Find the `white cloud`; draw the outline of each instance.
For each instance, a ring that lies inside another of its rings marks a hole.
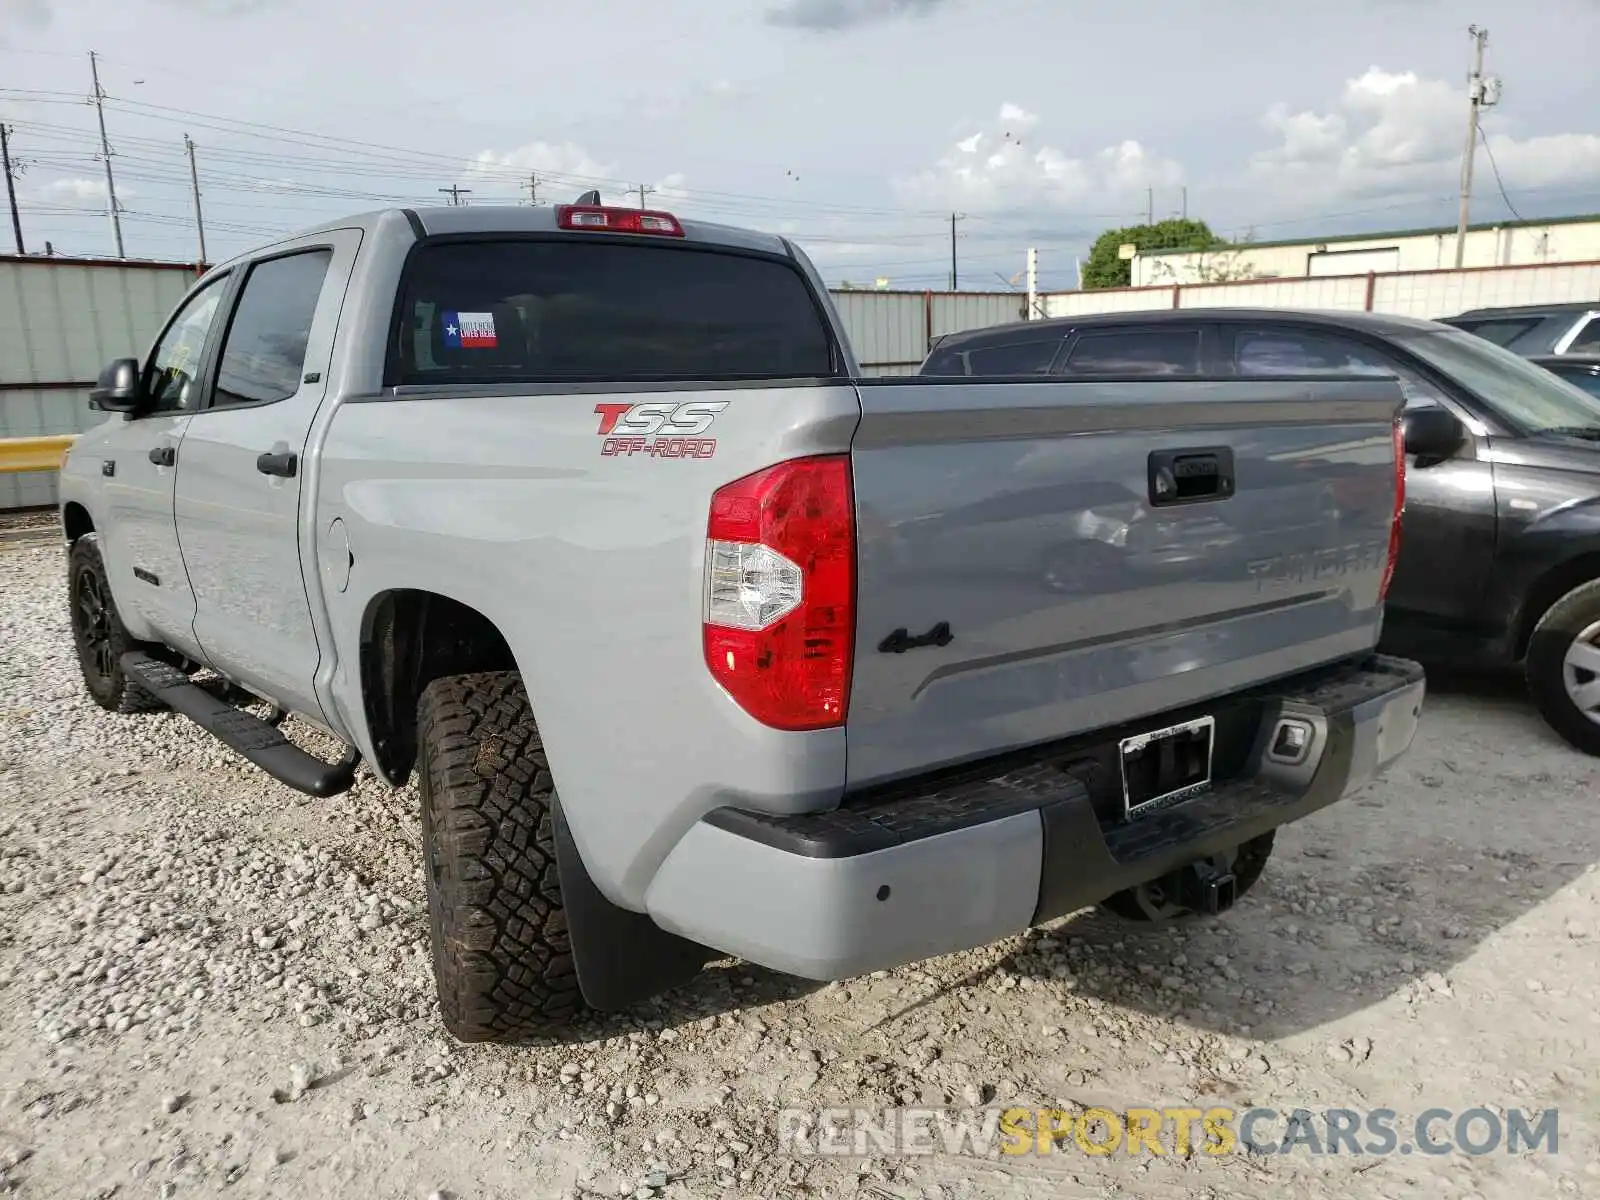
[[[617,171],[613,165],[594,158],[582,148],[572,143],[552,143],[536,141],[506,152],[483,150],[468,163],[466,170],[468,176],[495,181],[503,186],[510,186],[513,176],[525,178],[534,173],[549,181],[551,187],[582,188],[602,186],[602,181],[616,178]]]
[[[1000,108],[998,118],[1001,124],[1010,130],[1020,134],[1030,129],[1038,123],[1039,119],[1038,115],[1027,111],[1020,106],[1006,101]]]
[[[1419,76],[1412,72],[1390,72],[1375,66],[1347,82],[1331,112],[1291,111],[1281,103],[1268,110],[1261,122],[1274,141],[1251,157],[1247,170],[1251,186],[1280,200],[1315,201],[1325,209],[1329,200],[1448,193],[1457,181],[1465,129],[1465,87]],[[1511,114],[1490,110],[1484,117],[1485,132],[1513,201],[1518,188],[1544,188],[1594,179],[1600,172],[1600,136],[1576,133],[1555,134],[1519,139],[1512,134]]]
[[[1131,139],[1095,150],[1066,146],[1052,137],[1052,123],[1010,101],[1001,105],[993,122],[956,131],[963,135],[930,167],[895,181],[905,203],[987,210],[1135,214],[1144,208],[1146,188],[1154,188],[1160,200],[1187,184],[1191,211],[1225,227],[1261,219],[1336,213],[1352,204],[1445,203],[1456,188],[1466,121],[1464,85],[1373,66],[1349,79],[1325,107],[1294,108],[1280,102],[1265,109],[1258,126],[1266,137],[1221,159],[1212,150],[1183,164]],[[1578,132],[1518,136],[1513,102],[1487,110],[1483,124],[1508,194],[1515,205],[1519,191],[1555,189],[1600,180],[1600,135]],[[1495,187],[1480,146],[1478,190]]]
[[[1003,104],[991,126],[960,139],[932,167],[895,181],[897,189],[908,202],[995,209],[1080,207],[1093,196],[1102,211],[1122,205],[1149,187],[1172,188],[1183,182],[1183,172],[1177,163],[1153,154],[1137,141],[1127,140],[1081,157],[1033,136],[1042,118],[1010,102]]]
[[[40,191],[47,197],[58,199],[73,199],[103,204],[108,193],[104,178],[75,177],[56,179],[41,186]],[[120,182],[117,189],[119,204],[138,193]]]
[[[596,158],[578,144],[535,141],[507,152],[484,150],[467,163],[460,186],[485,194],[507,195],[524,187],[530,175],[538,175],[540,203],[570,203],[587,190],[599,190],[602,203],[630,207],[639,206],[639,184],[628,182],[614,163]],[[661,206],[693,204],[685,173],[672,172],[654,181],[644,179],[647,205]]]

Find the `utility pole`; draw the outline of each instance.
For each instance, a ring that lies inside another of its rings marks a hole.
[[[1469,79],[1469,120],[1462,162],[1455,258],[1455,266],[1458,270],[1463,266],[1476,147],[1479,127],[1479,110],[1484,101],[1483,63],[1488,31],[1472,24],[1467,30],[1473,41],[1473,67]]]
[[[526,185],[530,198],[530,206],[537,206],[538,202],[537,198],[538,178],[536,172],[530,172],[529,179]]]
[[[1187,220],[1187,188],[1185,184],[1181,189],[1181,200],[1180,215],[1182,220]]]
[[[185,132],[184,139],[188,159],[191,184],[193,207],[197,230],[199,256],[197,260],[197,267],[203,266],[207,260],[200,192],[198,184],[195,144]]]
[[[965,219],[966,214],[952,212],[950,218],[950,291],[958,291],[957,242],[956,225],[958,220]]]
[[[639,198],[639,208],[642,210],[646,208],[646,195],[658,189],[641,184],[638,188]]]
[[[17,255],[22,256],[25,252],[19,214],[14,185],[15,172],[9,151],[10,127],[0,122],[0,164],[3,168]]]
[[[1147,196],[1146,225],[1150,226],[1154,224],[1154,211],[1153,186],[1147,189]]]
[[[1032,321],[1042,314],[1038,314],[1038,250],[1030,247],[1027,251],[1026,266],[1027,309],[1027,320]]]
[[[460,206],[461,202],[460,197],[463,195],[471,195],[471,189],[460,188],[459,186],[453,185],[449,187],[442,187],[437,190],[441,193],[451,195],[451,206]]]
[[[108,191],[108,202],[117,258],[126,258],[111,160],[112,155],[107,136],[103,110],[104,91],[98,78],[97,55],[92,49],[89,53],[93,83],[93,99],[97,112],[102,155]]]

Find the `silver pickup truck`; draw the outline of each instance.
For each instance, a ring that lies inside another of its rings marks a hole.
[[[862,378],[819,274],[791,242],[775,236],[583,202],[559,207],[392,210],[337,221],[237,258],[199,279],[145,358],[108,365],[90,401],[112,416],[76,442],[60,482],[74,638],[88,692],[107,710],[176,709],[283,783],[318,797],[350,788],[359,762],[397,788],[417,771],[436,978],[445,1026],[460,1040],[515,1039],[661,992],[729,954],[810,979],[835,979],[984,944],[1094,903],[1138,922],[1222,912],[1260,878],[1277,829],[1366,784],[1411,744],[1425,690],[1420,667],[1374,654],[1401,527],[1400,386],[1388,378],[1167,380],[1135,374],[1076,380]],[[316,758],[282,734],[289,713],[349,748],[337,763]]]

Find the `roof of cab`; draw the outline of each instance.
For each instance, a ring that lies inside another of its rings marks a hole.
[[[467,205],[459,206],[395,207],[358,213],[298,230],[277,240],[273,245],[339,229],[358,229],[370,233],[386,221],[404,220],[420,226],[426,236],[489,234],[526,234],[558,231],[556,206]],[[682,242],[789,256],[791,248],[782,237],[737,227],[699,221],[679,219],[686,235]],[[253,257],[268,246],[257,247],[235,258]],[[592,235],[598,238],[609,236],[602,232]],[[680,239],[662,239],[677,243]]]
[[[1011,336],[1024,331],[1049,331],[1063,336],[1071,330],[1100,327],[1143,326],[1189,322],[1294,322],[1338,328],[1362,329],[1378,334],[1437,331],[1440,325],[1436,322],[1397,315],[1361,311],[1231,307],[1169,309],[1085,314],[978,328],[949,334],[937,344],[942,349],[997,337]]]

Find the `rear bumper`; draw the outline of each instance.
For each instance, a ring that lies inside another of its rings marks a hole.
[[[839,979],[982,945],[1090,904],[1310,814],[1372,780],[1410,746],[1426,691],[1423,669],[1411,661],[1376,656],[1299,676],[1248,694],[1255,736],[1239,773],[1198,796],[1136,819],[1108,818],[1097,779],[1063,770],[1063,763],[1115,744],[1121,730],[895,786],[830,812],[776,817],[720,808],[693,826],[668,855],[647,892],[647,912],[665,930],[774,969],[813,979]],[[1266,749],[1282,717],[1300,718],[1314,733],[1300,765],[1271,761]],[[1145,723],[1146,729],[1170,723],[1164,716]]]

